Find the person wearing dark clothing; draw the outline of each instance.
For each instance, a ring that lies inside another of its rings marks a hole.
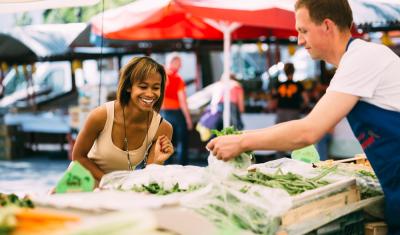
[[[273,95],[277,100],[277,114],[276,123],[279,123],[292,120],[299,119],[301,114],[301,109],[303,105],[303,101],[308,103],[308,98],[303,86],[300,82],[293,81],[293,77],[295,70],[293,63],[286,63],[284,66],[284,71],[287,77],[286,81],[278,83],[276,87],[273,91]]]

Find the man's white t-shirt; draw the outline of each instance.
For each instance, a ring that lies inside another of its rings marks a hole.
[[[344,54],[334,75],[327,90],[345,93],[359,96],[361,100],[385,109],[395,111],[400,111],[400,58],[391,50],[387,47],[382,45],[364,41],[360,39],[355,39],[349,46],[348,50]]]

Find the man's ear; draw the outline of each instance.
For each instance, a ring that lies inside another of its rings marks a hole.
[[[336,25],[332,20],[328,19],[324,19],[323,23],[322,23],[324,27],[324,30],[327,32],[334,30],[333,29]]]

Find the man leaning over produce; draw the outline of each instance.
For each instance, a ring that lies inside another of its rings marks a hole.
[[[347,0],[298,0],[295,5],[296,27],[298,34],[298,44],[305,47],[313,59],[321,59],[337,67],[337,71],[330,84],[326,93],[307,116],[301,119],[283,123],[267,128],[249,131],[242,134],[218,137],[209,142],[207,146],[218,159],[228,160],[238,155],[242,152],[253,150],[275,150],[284,151],[296,149],[315,143],[329,130],[337,124],[342,118],[347,117],[354,133],[364,150],[379,180],[385,195],[385,217],[389,230],[388,234],[400,234],[400,87],[400,58],[387,47],[358,39],[353,39],[350,30],[353,23],[352,12]]]

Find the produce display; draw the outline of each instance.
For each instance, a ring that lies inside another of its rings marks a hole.
[[[35,208],[31,200],[27,197],[21,198],[15,195],[0,194],[0,234],[21,235],[57,234],[57,230],[69,235],[98,234],[174,234],[175,230],[160,229],[151,211],[141,212],[139,208],[158,210],[169,206],[184,209],[206,221],[214,229],[220,232],[216,234],[260,234],[264,235],[275,234],[283,228],[293,225],[301,219],[296,213],[313,204],[330,203],[331,197],[336,199],[331,202],[338,207],[357,202],[361,199],[383,195],[378,179],[371,168],[367,166],[329,161],[312,164],[293,159],[285,158],[258,164],[252,164],[253,152],[246,152],[227,162],[219,160],[210,152],[207,167],[172,165],[149,165],[144,169],[132,171],[115,171],[103,176],[98,189],[91,193],[82,193],[79,197],[72,194],[49,195],[47,200],[34,200],[40,209]],[[103,212],[108,211],[103,215],[95,215],[91,221],[81,221],[80,217],[40,210],[43,205],[56,205],[57,209],[71,208]],[[216,136],[242,134],[232,126],[219,131],[212,130]],[[302,217],[308,219],[315,215],[302,213]],[[176,226],[186,221],[187,217],[176,222]],[[347,197],[343,205],[339,197]]]

